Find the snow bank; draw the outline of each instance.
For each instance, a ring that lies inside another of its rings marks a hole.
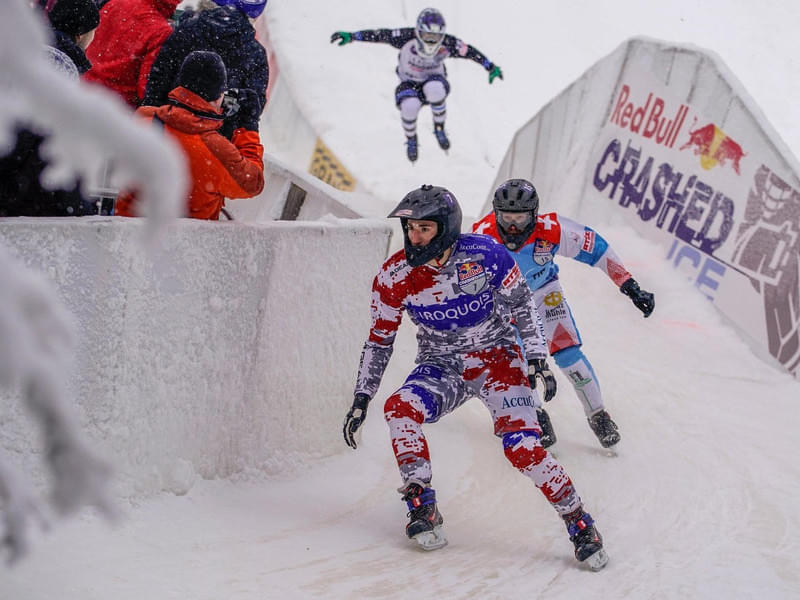
[[[197,477],[212,478],[250,472],[282,473],[296,468],[305,461],[340,451],[340,423],[350,401],[362,336],[369,326],[368,296],[372,278],[386,253],[390,228],[378,221],[330,219],[326,222],[222,223],[182,220],[171,228],[160,252],[148,253],[140,245],[143,223],[135,219],[92,217],[77,219],[9,219],[0,221],[0,239],[30,267],[45,272],[58,288],[61,299],[79,323],[78,352],[71,381],[87,433],[117,466],[119,495],[146,495],[162,490],[185,494]],[[18,460],[26,471],[39,473],[39,444],[17,401],[11,402],[4,390],[0,410],[0,445]],[[365,299],[363,304],[348,302],[354,295]]]

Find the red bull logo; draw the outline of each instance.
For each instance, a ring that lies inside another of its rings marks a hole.
[[[462,264],[458,266],[458,277],[460,281],[473,278],[482,274],[483,272],[483,268],[481,264],[477,262],[468,262]]]
[[[689,140],[678,149],[682,150],[692,147],[695,154],[700,156],[700,164],[706,171],[718,165],[724,166],[728,161],[732,162],[732,167],[736,174],[740,175],[740,160],[746,155],[739,144],[726,134],[713,123],[689,131]]]
[[[533,254],[533,258],[536,263],[543,266],[552,260],[553,248],[553,244],[545,240],[537,239],[534,245]]]
[[[665,100],[651,92],[642,105],[629,100],[632,91],[628,85],[623,84],[613,111],[609,120],[618,126],[649,139],[668,148],[672,148],[688,113],[688,106],[680,104],[674,113],[667,113],[667,105]]]
[[[487,277],[484,269],[481,263],[477,262],[467,262],[458,265],[457,270],[459,288],[463,291],[469,294],[475,294],[481,291],[485,286],[487,281]]]

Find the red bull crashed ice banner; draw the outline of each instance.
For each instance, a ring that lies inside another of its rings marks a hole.
[[[610,200],[627,214],[636,230],[666,247],[666,258],[693,279],[694,285],[796,377],[800,375],[800,193],[766,165],[756,153],[747,154],[748,141],[726,128],[723,108],[717,118],[708,118],[642,68],[629,66],[617,88],[607,118],[590,158],[589,196],[602,203]],[[762,149],[765,142],[751,133],[750,144]],[[753,307],[763,306],[763,314],[753,314]],[[749,313],[742,313],[742,305],[751,307]]]

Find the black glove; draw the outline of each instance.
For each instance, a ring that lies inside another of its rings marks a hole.
[[[620,286],[620,291],[631,299],[633,303],[643,314],[645,318],[651,315],[655,305],[654,298],[654,294],[641,289],[636,281],[631,277]]]
[[[353,37],[352,33],[343,31],[338,31],[333,33],[329,42],[333,43],[338,41],[340,46],[347,44],[353,41]]]
[[[346,444],[355,450],[357,446],[354,436],[357,431],[363,423],[366,417],[367,409],[370,399],[366,394],[360,393],[356,393],[352,405],[345,418],[343,429],[343,433]]]
[[[223,111],[227,120],[234,130],[242,128],[252,131],[258,131],[261,112],[261,104],[258,95],[254,90],[246,88],[232,88],[227,91],[223,100]]]
[[[544,401],[548,402],[555,396],[557,389],[557,383],[553,373],[550,369],[545,359],[533,359],[528,361],[529,369],[529,373],[528,377],[531,388],[535,390],[537,383],[537,377],[542,380],[544,387]]]

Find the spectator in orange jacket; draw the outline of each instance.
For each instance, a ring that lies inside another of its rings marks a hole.
[[[110,0],[102,6],[100,13],[100,24],[95,33],[95,39],[86,54],[93,67],[84,77],[85,81],[97,82],[115,91],[133,108],[139,107],[144,96],[149,74],[154,61],[164,42],[173,32],[168,20],[175,11],[180,0]]]
[[[226,70],[221,58],[214,52],[194,51],[184,60],[176,82],[177,86],[169,93],[169,103],[159,107],[142,107],[137,110],[138,114],[164,129],[167,134],[173,136],[183,148],[190,172],[191,187],[188,199],[186,217],[217,220],[226,198],[248,198],[260,193],[264,186],[263,165],[263,151],[258,132],[258,122],[260,110],[257,94],[251,90],[237,90],[238,112],[231,117],[235,125],[232,140],[228,140],[216,131],[222,126],[225,117],[221,108],[226,85]],[[134,193],[122,193],[115,203],[115,215],[136,216],[136,199]]]

